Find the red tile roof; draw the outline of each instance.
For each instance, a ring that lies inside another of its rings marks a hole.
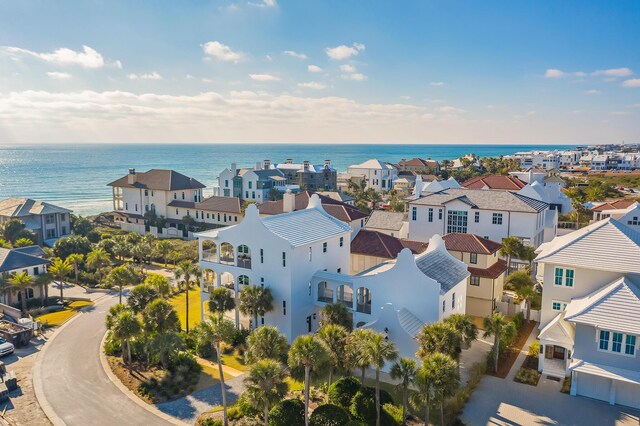
[[[234,213],[241,213],[241,200],[236,197],[226,197],[212,196],[195,205],[195,208],[200,210],[215,211],[227,212]]]
[[[362,212],[355,207],[323,195],[317,194],[321,200],[322,206],[327,213],[335,218],[344,222],[349,222],[367,217],[368,215]],[[282,199],[277,201],[268,201],[258,206],[259,214],[268,215],[274,215],[284,213],[284,204]],[[313,193],[308,191],[304,191],[295,195],[295,201],[294,210],[302,210],[306,208]]]
[[[376,231],[361,229],[351,243],[351,253],[390,259],[395,259],[402,249],[409,248],[415,254],[420,253],[427,249],[428,244],[414,241],[404,240]]]
[[[632,205],[632,204],[636,202],[635,200],[627,199],[616,200],[611,202],[607,202],[591,208],[592,211],[603,211],[610,210],[625,209]]]
[[[474,253],[487,254],[493,254],[501,248],[501,244],[493,241],[473,234],[459,233],[451,233],[444,236],[443,238],[447,250],[453,251]]]
[[[490,267],[486,269],[479,268],[469,267],[468,268],[469,273],[473,276],[477,276],[483,278],[487,278],[494,279],[500,276],[507,268],[507,262],[503,259],[498,259],[498,261]]]
[[[489,176],[480,176],[472,178],[463,183],[462,186],[471,189],[482,189],[487,186],[490,189],[513,190],[518,190],[523,188],[527,183],[516,177],[508,176],[491,175]]]

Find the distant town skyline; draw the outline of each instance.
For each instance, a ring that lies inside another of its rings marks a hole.
[[[370,2],[267,0],[179,2],[65,1],[52,3],[28,0],[0,3],[0,144],[109,142],[328,143],[593,144],[640,143],[640,3],[633,1],[589,1],[581,3],[385,1]]]

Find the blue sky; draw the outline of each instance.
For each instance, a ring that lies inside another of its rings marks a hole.
[[[22,1],[0,1],[0,143],[49,142],[226,142],[525,143],[581,143],[640,142],[640,1],[533,2],[515,1],[348,1],[260,0],[238,1]]]

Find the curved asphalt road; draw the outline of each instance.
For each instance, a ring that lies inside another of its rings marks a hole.
[[[109,307],[117,303],[119,297],[108,295],[98,301],[92,310],[81,313],[80,317],[63,327],[54,339],[48,344],[33,374],[39,375],[46,402],[59,418],[69,426],[84,426],[139,425],[152,426],[169,424],[164,420],[135,403],[116,386],[110,380],[105,373],[101,364],[99,354],[101,341],[106,331],[104,321]]]

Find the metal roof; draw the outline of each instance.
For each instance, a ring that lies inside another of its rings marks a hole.
[[[189,189],[198,189],[205,188],[205,185],[193,178],[184,175],[173,170],[153,169],[146,172],[133,172],[136,181],[132,184],[128,183],[129,175],[126,175],[113,182],[109,183],[107,186],[131,188],[141,188],[145,189],[171,191]]]
[[[366,220],[365,228],[380,229],[399,231],[404,224],[405,214],[401,212],[397,212],[378,210],[374,210],[367,221]]]
[[[536,213],[545,210],[550,206],[547,203],[506,190],[461,189],[451,188],[426,195],[409,203],[413,205],[442,206],[457,199],[470,205],[474,208],[486,210],[523,212]]]
[[[0,248],[0,272],[6,272],[19,269],[23,269],[29,267],[47,264],[50,262],[49,260],[14,250]]]
[[[23,217],[31,215],[41,215],[59,213],[70,213],[73,211],[46,202],[38,201],[28,198],[9,198],[0,201],[0,216],[19,217]]]
[[[415,260],[418,268],[427,276],[441,284],[441,293],[446,293],[470,275],[467,269],[467,265],[455,258],[444,249],[444,242],[441,247],[437,247],[417,256]],[[433,243],[433,237],[429,244],[431,246]]]
[[[624,369],[607,365],[586,362],[586,361],[578,359],[574,359],[568,370],[570,370],[620,381],[636,384],[640,384],[640,371]]]

